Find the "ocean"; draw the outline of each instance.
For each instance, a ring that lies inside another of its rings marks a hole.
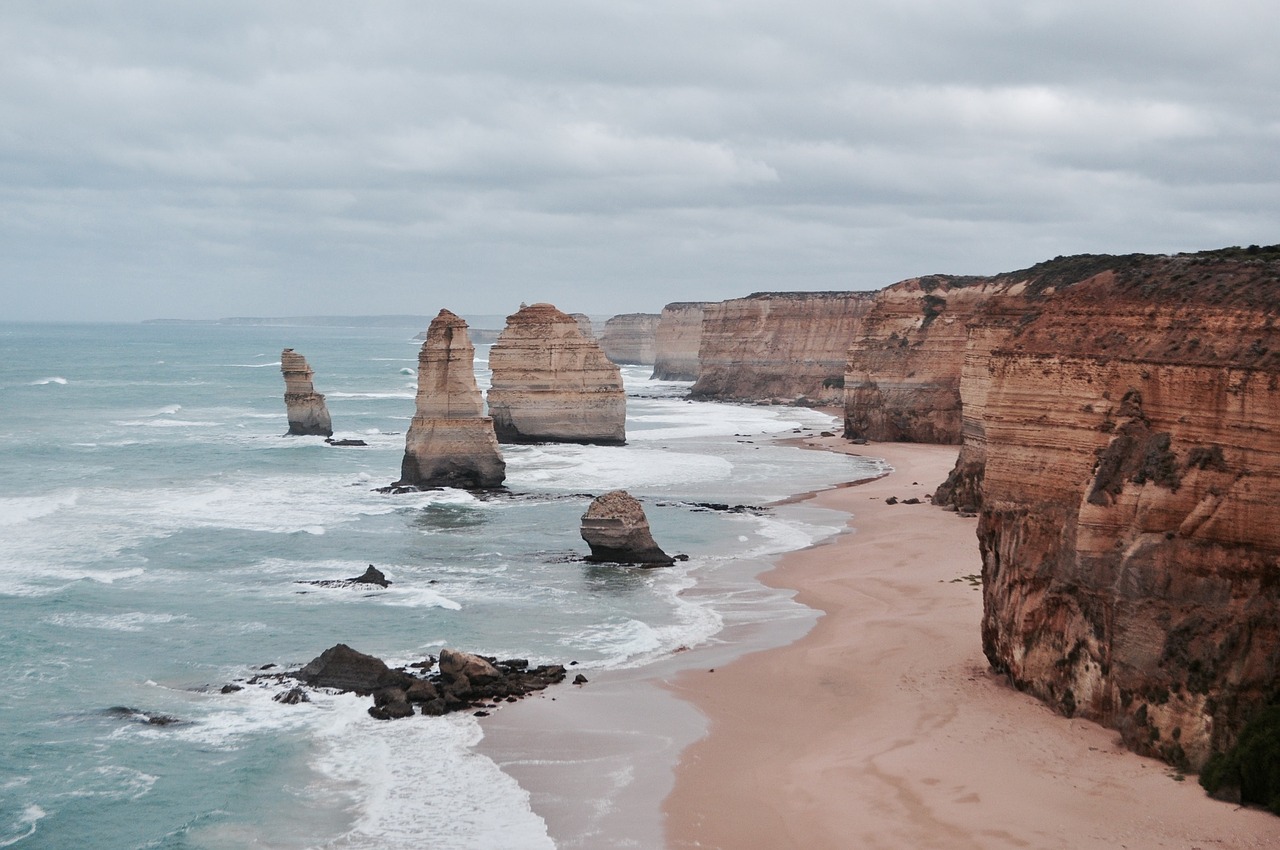
[[[78,325],[0,324],[0,793],[0,848],[553,848],[526,790],[474,749],[484,730],[471,714],[381,722],[367,716],[368,699],[317,692],[299,706],[273,702],[281,684],[220,692],[265,667],[294,670],[339,641],[398,665],[419,661],[445,647],[591,670],[639,666],[715,639],[728,622],[800,616],[788,593],[763,590],[752,578],[774,555],[816,542],[842,528],[845,517],[800,503],[738,513],[704,509],[697,502],[756,505],[878,473],[878,462],[775,444],[776,438],[837,427],[831,416],[805,409],[689,402],[687,383],[650,381],[648,367],[623,367],[628,393],[627,446],[505,446],[509,494],[482,497],[453,489],[388,496],[375,489],[396,480],[413,409],[420,327],[245,326],[201,324]],[[658,544],[690,558],[672,568],[651,570],[586,564],[578,520],[592,496],[619,487],[642,499]],[[335,448],[314,437],[288,437],[279,360],[284,346],[306,355],[332,414],[336,436],[365,440],[368,447]],[[314,586],[305,582],[355,577],[372,563],[394,583],[386,589]],[[487,387],[487,346],[477,346],[477,379]]]

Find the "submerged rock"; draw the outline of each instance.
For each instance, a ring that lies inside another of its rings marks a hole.
[[[675,561],[656,544],[651,535],[648,522],[640,503],[624,490],[614,490],[595,498],[582,516],[580,533],[591,549],[590,561],[608,562],[649,566],[669,566]]]
[[[416,412],[406,437],[406,450],[402,461],[401,478],[394,486],[453,487],[464,489],[484,489],[500,487],[505,479],[505,464],[494,431],[494,420],[484,415],[484,403],[473,372],[474,348],[468,336],[466,321],[443,308],[432,322],[420,351]]]
[[[315,392],[312,379],[314,374],[304,357],[287,347],[281,354],[281,369],[285,382],[285,400],[289,425],[288,435],[309,435],[331,437],[333,433],[330,416],[323,395]]]

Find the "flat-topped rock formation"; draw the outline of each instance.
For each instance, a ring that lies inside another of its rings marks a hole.
[[[696,399],[718,400],[802,402],[814,404],[841,404],[849,345],[860,327],[860,320],[874,302],[874,292],[784,292],[754,294],[748,297],[708,305],[705,309],[699,355],[699,373],[690,395]]]
[[[287,434],[292,435],[307,435],[329,437],[333,434],[330,415],[323,395],[315,391],[313,384],[313,372],[304,357],[287,347],[281,354],[281,369],[285,383],[285,399],[289,428]]]
[[[655,331],[655,354],[653,379],[674,381],[679,380],[697,381],[699,370],[699,349],[701,344],[704,313],[709,304],[705,302],[674,302],[664,307]]]
[[[483,399],[473,374],[474,348],[468,337],[466,321],[443,308],[430,325],[420,351],[415,415],[406,436],[406,446],[399,485],[424,487],[445,486],[466,489],[487,489],[501,486],[505,478],[505,464],[495,435],[493,419],[485,415]]]
[[[1087,278],[1047,296],[991,353],[984,398],[985,472],[979,539],[983,560],[983,647],[993,667],[1065,714],[1083,716],[1116,728],[1132,748],[1192,769],[1233,744],[1247,720],[1280,697],[1280,326],[1280,251],[1280,247],[1162,257],[1110,257]]]
[[[582,516],[580,533],[591,549],[590,561],[652,566],[668,566],[675,562],[654,542],[647,518],[639,501],[623,490],[614,490],[595,498]]]
[[[656,357],[656,332],[660,317],[658,314],[640,313],[629,313],[614,316],[608,319],[599,340],[602,350],[611,361],[618,364],[639,365],[654,365]]]
[[[589,340],[596,340],[596,332],[592,320],[587,314],[576,312],[569,315],[576,321],[581,332],[584,337]]]
[[[561,442],[615,445],[625,443],[626,400],[619,367],[607,359],[596,340],[585,338],[574,319],[548,303],[528,304],[508,318],[507,326],[489,353],[492,379],[488,402],[498,440],[507,443]]]

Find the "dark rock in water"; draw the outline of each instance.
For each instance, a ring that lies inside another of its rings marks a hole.
[[[243,690],[243,687],[235,684],[226,684],[220,690],[220,694],[228,694]]]
[[[359,653],[342,643],[326,651],[302,669],[287,675],[313,686],[373,695],[374,704],[368,711],[376,719],[393,719],[412,716],[414,704],[421,704],[421,714],[433,716],[480,706],[488,702],[512,701],[561,681],[567,676],[563,665],[542,665],[531,668],[527,659],[513,659],[505,661],[449,649],[441,649],[439,670],[422,678],[401,670],[392,670],[377,658]]]
[[[134,722],[157,726],[166,726],[183,723],[179,718],[162,714],[149,712],[125,706],[114,706],[105,710],[105,714]]]
[[[344,644],[338,644],[324,652],[301,669],[292,675],[307,685],[354,692],[364,695],[383,687],[402,683],[412,676],[389,669],[379,658],[361,653]]]
[[[386,579],[384,574],[372,565],[369,565],[365,572],[361,576],[337,580],[319,580],[300,582],[299,583],[315,586],[331,588],[338,587],[352,587],[374,585],[385,588],[393,583]]]
[[[362,575],[347,580],[354,583],[374,584],[383,587],[388,587],[391,583],[382,572],[370,564]]]
[[[289,690],[276,694],[272,700],[284,704],[292,705],[311,701],[304,690],[300,687],[295,686]]]
[[[653,566],[670,566],[674,561],[653,541],[646,515],[638,501],[624,490],[614,490],[597,497],[582,516],[580,533],[591,549],[590,561]]]
[[[367,447],[368,444],[365,441],[357,439],[334,439],[329,437],[324,440],[328,445],[338,447]]]

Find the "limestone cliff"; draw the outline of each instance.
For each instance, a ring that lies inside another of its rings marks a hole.
[[[1111,259],[1106,268],[1045,298],[990,354],[984,391],[985,474],[979,531],[984,585],[983,646],[994,668],[1068,715],[1084,716],[1117,728],[1132,748],[1193,768],[1232,743],[1246,721],[1265,704],[1280,701],[1280,521],[1280,254],[1280,250]]]
[[[323,395],[315,392],[313,384],[313,372],[304,357],[287,347],[281,354],[281,369],[285,383],[285,400],[289,427],[287,434],[292,435],[312,435],[329,437],[333,434],[330,415]]]
[[[653,365],[656,357],[656,330],[660,318],[659,314],[637,313],[615,315],[607,320],[599,341],[602,349],[607,357],[614,363],[638,365]]]
[[[621,444],[625,441],[626,400],[619,368],[607,359],[594,339],[585,338],[574,319],[547,303],[527,305],[508,318],[506,327],[490,352],[491,384],[488,401],[498,439],[505,443],[554,442]]]
[[[483,399],[474,376],[474,347],[468,337],[466,322],[452,312],[442,309],[430,326],[419,354],[418,382],[415,414],[407,434],[400,484],[416,486],[446,486],[467,489],[499,488],[505,478],[505,463],[495,436],[493,420],[484,415]]]
[[[699,350],[701,342],[704,313],[709,304],[705,302],[674,302],[664,307],[655,331],[655,355],[652,379],[674,381],[681,380],[696,381],[699,371]]]
[[[582,334],[585,339],[592,340],[596,338],[595,328],[591,319],[587,314],[576,312],[569,315],[575,320]],[[522,308],[526,305],[522,304]]]
[[[848,348],[859,327],[860,320],[873,303],[874,292],[779,292],[762,293],[709,305],[705,311],[699,357],[700,372],[690,394],[698,399],[801,401],[814,404],[841,403]]]

